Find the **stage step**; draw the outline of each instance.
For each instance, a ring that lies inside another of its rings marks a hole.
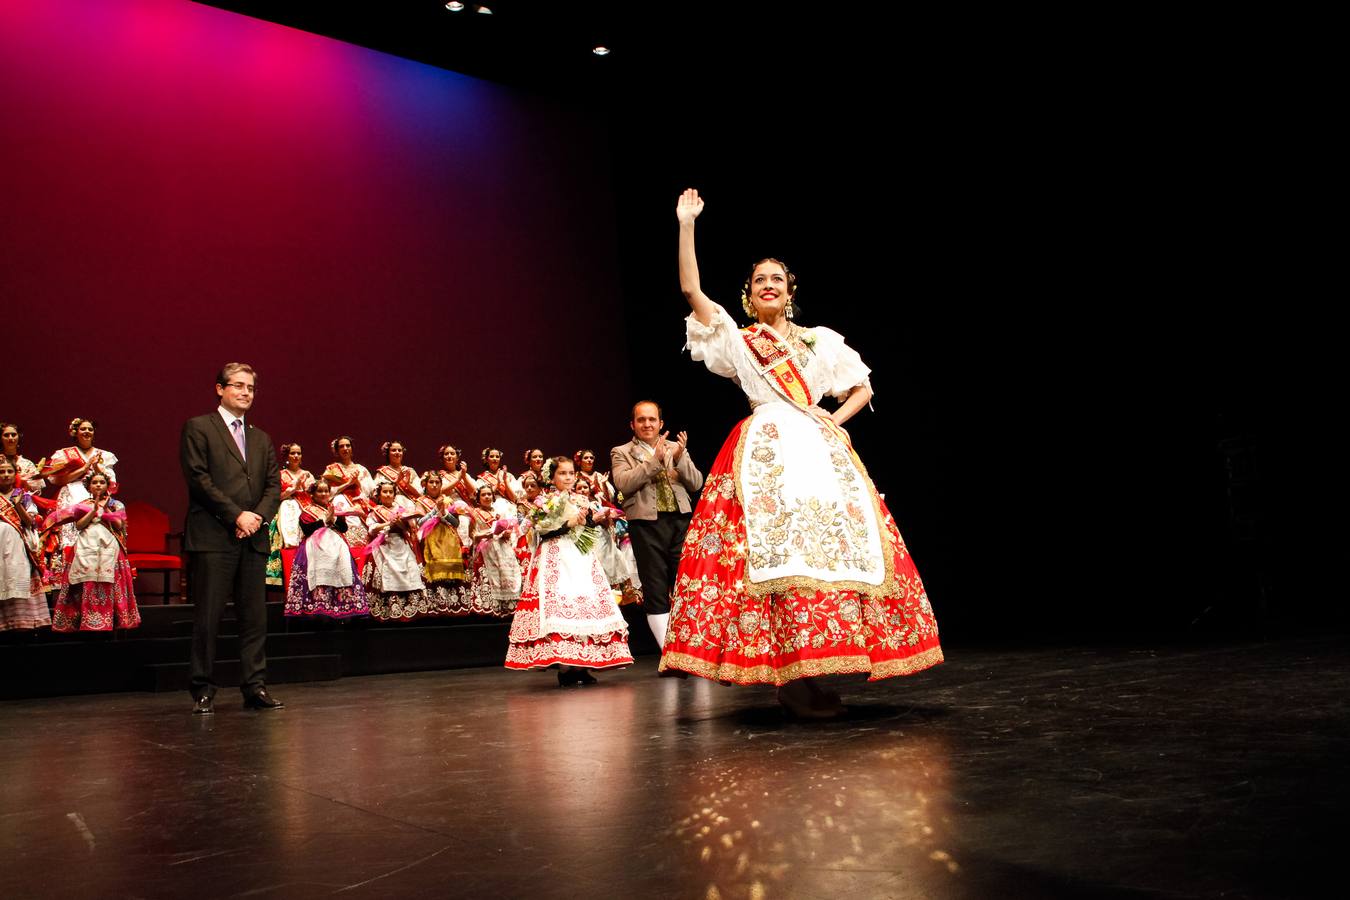
[[[342,675],[342,657],[336,653],[292,656],[267,656],[266,667],[268,684],[338,680]],[[141,668],[140,689],[154,692],[187,691],[190,680],[190,664],[186,662],[154,663]],[[217,683],[221,688],[238,686],[240,682],[240,661],[236,659],[217,659],[214,672]]]

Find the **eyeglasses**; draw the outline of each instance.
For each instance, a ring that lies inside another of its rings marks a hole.
[[[250,394],[256,394],[256,386],[242,382],[228,382],[223,386],[246,392]]]

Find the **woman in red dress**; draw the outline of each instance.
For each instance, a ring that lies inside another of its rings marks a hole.
[[[705,204],[691,188],[678,200],[680,282],[692,311],[686,329],[690,354],[716,374],[734,379],[746,394],[754,413],[735,427],[714,463],[689,526],[679,569],[661,667],[721,681],[778,685],[780,702],[793,714],[821,719],[842,713],[838,695],[816,683],[819,676],[866,672],[871,680],[918,672],[942,661],[937,626],[923,583],[891,516],[841,425],[871,401],[870,371],[838,333],[823,327],[804,328],[795,321],[796,277],[777,259],[757,262],[744,285],[742,307],[753,323],[743,330],[701,290],[694,241],[694,223]],[[832,414],[817,405],[826,394],[840,402]]]

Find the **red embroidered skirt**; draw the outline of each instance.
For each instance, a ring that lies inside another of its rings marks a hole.
[[[661,669],[674,669],[716,680],[741,684],[784,684],[803,677],[866,672],[871,680],[916,673],[943,661],[937,625],[921,579],[894,522],[869,477],[865,483],[880,512],[884,551],[893,555],[894,579],[879,593],[832,589],[828,582],[805,578],[784,591],[756,597],[745,589],[745,552],[748,542],[744,511],[735,487],[737,447],[751,418],[738,423],[722,448],[708,476],[689,527],[674,588],[671,614]]]

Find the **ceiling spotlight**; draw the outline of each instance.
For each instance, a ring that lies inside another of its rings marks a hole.
[[[611,51],[608,47],[601,45],[594,47],[592,51],[594,55],[601,56],[605,56],[609,55]]]
[[[459,0],[451,0],[444,5],[446,9],[452,12],[459,12],[463,10],[465,6],[464,2],[459,2]]]
[[[475,7],[475,11],[480,14],[488,15],[492,15],[493,11],[489,7],[485,5],[478,5]]]

